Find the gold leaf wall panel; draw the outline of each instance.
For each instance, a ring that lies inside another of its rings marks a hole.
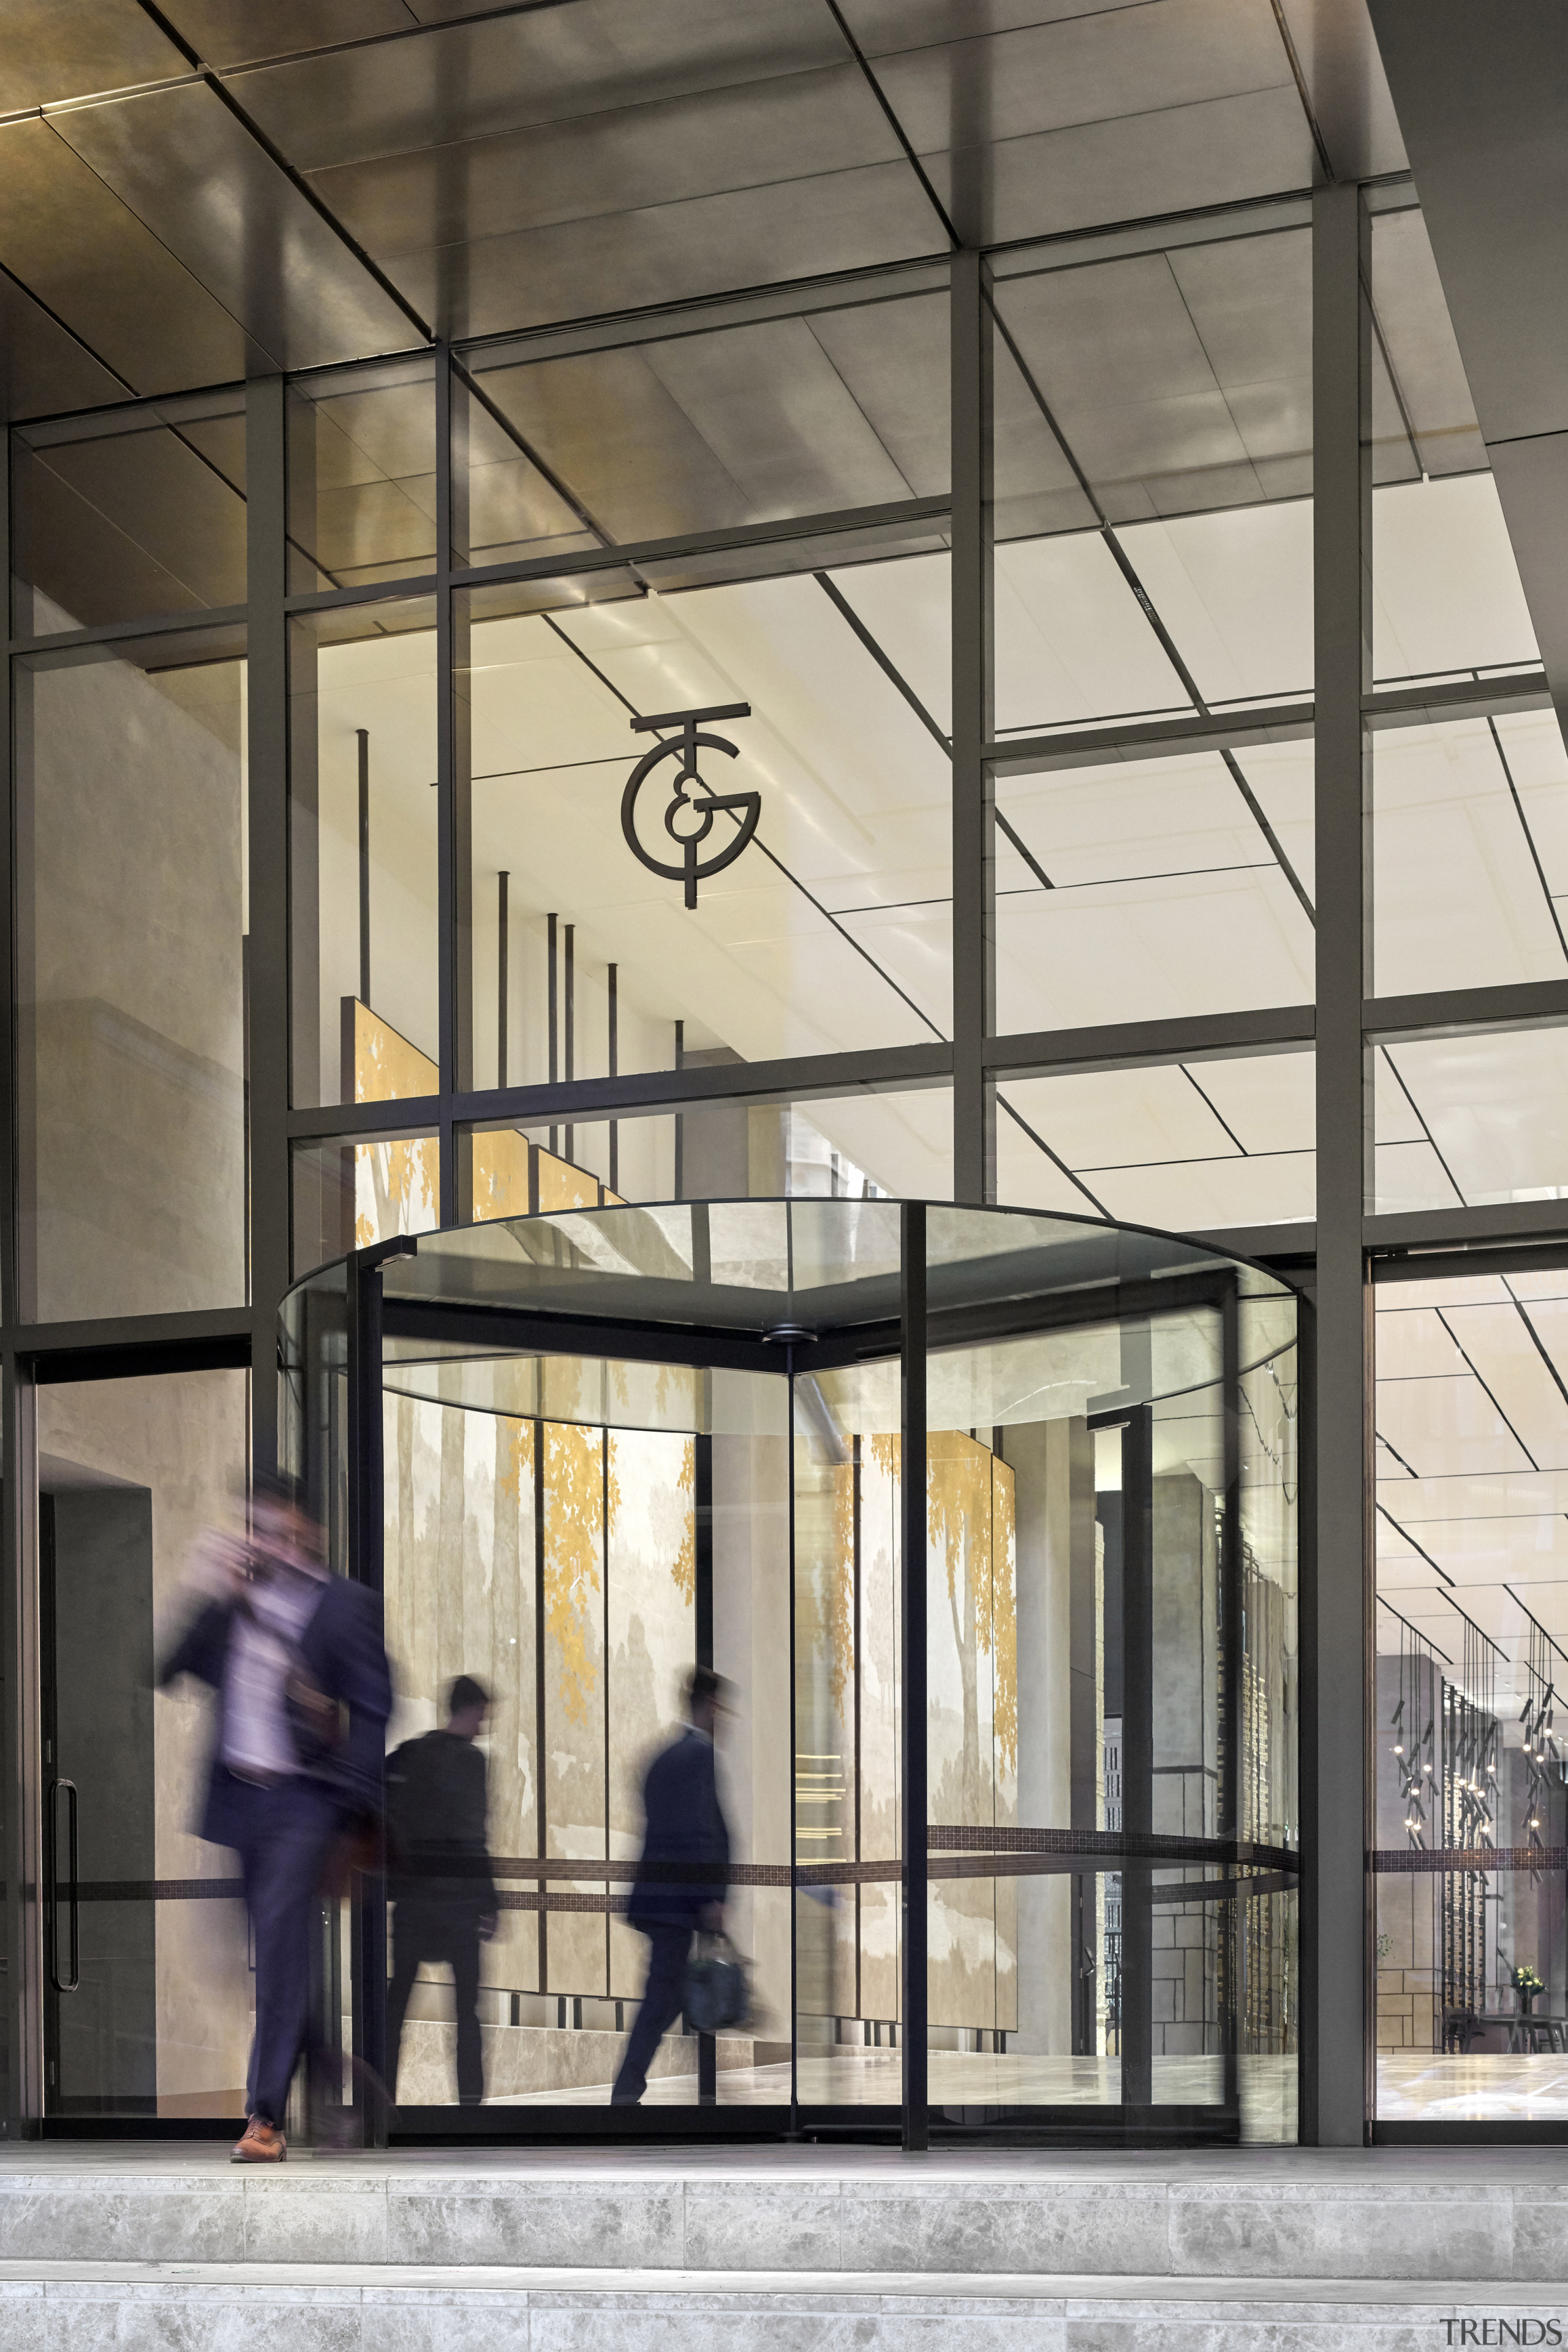
[[[542,1735],[545,1852],[552,1856],[604,1858],[606,1851],[607,1727],[605,1673],[605,1558],[607,1461],[604,1432],[566,1423],[544,1423],[542,1433],[544,1721]],[[547,1990],[580,1995],[607,1993],[607,1928],[603,1912],[549,1914]],[[586,1895],[603,1894],[603,1881],[584,1880],[560,1886]]]

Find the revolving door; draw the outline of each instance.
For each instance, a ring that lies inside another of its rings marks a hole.
[[[394,2134],[525,2138],[595,2132],[972,2136],[996,2129],[1063,2139],[1293,2140],[1297,2072],[1297,1299],[1270,1275],[1166,1235],[1037,1213],[873,1200],[802,1199],[595,1209],[509,1220],[385,1243],[314,1274],[284,1302],[282,1458],[306,1480],[338,1570],[383,1589],[398,1701],[388,1744],[436,1725],[452,1677],[476,1675],[495,1698],[489,1735],[489,1840],[501,1907],[482,1966],[483,2106],[453,2105],[454,1994],[437,1968],[421,1970],[398,2052]],[[732,2034],[667,2036],[640,2109],[610,2108],[609,2091],[642,1987],[642,1941],[621,1915],[640,1848],[642,1773],[679,1718],[685,1677],[700,1663],[726,1678],[717,1767],[732,1852],[727,1927],[752,1965],[753,2014]],[[369,1876],[331,1921],[332,2031],[390,2084],[384,2001],[396,1910]]]

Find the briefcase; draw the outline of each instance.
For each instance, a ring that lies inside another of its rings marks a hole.
[[[688,2028],[701,2034],[733,2031],[746,2024],[751,2013],[751,1992],[746,1965],[727,1935],[699,1935],[688,1966],[685,1983],[684,2007]]]

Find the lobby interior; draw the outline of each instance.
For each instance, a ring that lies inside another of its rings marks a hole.
[[[512,1869],[483,1985],[487,2144],[601,2135],[639,1965],[613,1891],[637,1844],[637,1774],[700,1654],[741,1694],[727,1751],[757,2016],[715,2051],[673,2036],[648,2094],[648,2131],[1140,2139],[1285,2145],[1568,2135],[1568,356],[1547,290],[1567,200],[1547,159],[1568,132],[1543,6],[1479,24],[1454,1],[581,0],[463,8],[453,0],[8,0],[0,9],[0,340],[8,431],[10,822],[0,1240],[7,2136],[226,2132],[242,2105],[251,1970],[230,1862],[190,1833],[201,1709],[149,1685],[192,1542],[279,1448],[346,1496],[349,1360],[289,1353],[308,1298],[347,1300],[346,1256],[406,1241],[371,1277],[390,1301],[492,1235],[485,1265],[685,1273],[704,1327],[753,1338],[803,1309],[811,1248],[890,1282],[911,1249],[900,1202],[1021,1212],[1037,1323],[931,1339],[921,1708],[906,1708],[900,1350],[925,1349],[897,1296],[858,1365],[632,1348],[630,1307],[554,1348],[386,1327],[374,1538],[333,1519],[336,1563],[384,1583],[402,1737],[430,1727],[455,1672],[494,1681],[491,1847]],[[700,762],[735,857],[682,890],[668,765],[632,806],[633,771],[695,711],[723,741]],[[458,2138],[450,1986],[425,1971],[385,2137]],[[1067,1235],[1121,1233],[1131,1255],[1073,1309],[1047,1267]],[[331,1932],[334,2030],[363,2047],[363,1928],[346,1903]],[[1123,1736],[1138,1591],[1159,1637],[1150,1730]],[[1142,1907],[1133,2040],[1123,1999],[1123,1900]],[[919,2001],[907,1983],[910,1886],[924,1910]],[[909,1758],[930,1778],[910,1848]]]

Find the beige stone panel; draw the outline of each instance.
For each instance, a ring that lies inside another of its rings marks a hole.
[[[542,1739],[545,1852],[558,1857],[605,1857],[606,1827],[605,1549],[605,1441],[602,1432],[549,1421],[543,1423],[543,1590],[544,1725]],[[572,1995],[605,1994],[607,1990],[607,1921],[603,1910],[578,1913],[552,1909],[547,1917],[548,1991]],[[604,1895],[604,1881],[552,1882],[552,1893]]]
[[[1192,1473],[1175,1472],[1152,1480],[1152,1618],[1153,1828],[1156,1833],[1215,1834],[1218,1760],[1218,1640],[1215,1601],[1217,1567],[1213,1495]]]
[[[989,1828],[994,1821],[994,1628],[991,1554],[991,1456],[989,1448],[962,1432],[931,1432],[928,1438],[928,1569],[929,1817],[934,1824]],[[986,1879],[933,1878],[930,1890],[928,1991],[930,2023],[934,2027],[992,2028],[995,2021],[995,1942],[994,1883]]]
[[[39,1456],[151,1492],[153,1620],[158,1651],[165,1649],[190,1612],[192,1600],[179,1589],[193,1546],[205,1528],[236,1522],[235,1487],[246,1460],[249,1382],[240,1371],[212,1371],[154,1378],[39,1387],[36,1427]],[[250,1988],[243,1906],[227,1900],[159,1903],[155,1916],[154,1994],[158,2096],[174,2113],[233,2112],[216,2095],[244,2085],[250,2037]],[[228,1877],[237,1874],[233,1854],[196,1837],[212,1738],[212,1700],[199,1686],[186,1683],[152,1696],[155,1874],[168,1879]],[[61,1671],[69,1672],[69,1642],[91,1638],[90,1629],[60,1627],[58,1638]]]
[[[18,1058],[23,1129],[23,1265],[37,1280],[27,1308],[47,1319],[238,1305],[246,1297],[242,959],[243,663],[147,675],[125,660],[98,659],[18,675],[19,783],[17,822],[25,947],[18,962]]]
[[[792,1591],[789,1537],[790,1440],[783,1436],[714,1435],[712,1445],[714,1665],[731,1685],[733,1714],[720,1726],[719,1784],[737,1863],[787,1868],[791,1861],[793,1774],[789,1662]],[[733,1888],[728,1913],[729,1930],[752,1962],[755,2031],[768,2041],[786,2042],[791,2035],[792,1895],[787,1885]]]
[[[860,1856],[866,1860],[896,1861],[900,1854],[900,1525],[901,1496],[897,1435],[875,1435],[862,1439],[859,1550],[860,1684]],[[860,2012],[863,2017],[896,2021],[901,2013],[900,1899],[897,1884],[874,1881],[859,1889]]]
[[[685,1685],[695,1660],[695,1439],[677,1434],[618,1430],[609,1433],[610,1509],[605,1538],[609,1712],[608,1849],[611,1856],[633,1860],[640,1853],[644,1829],[643,1784],[649,1764],[684,1722]],[[639,1998],[646,1968],[647,1940],[615,1917],[610,1927],[610,1993],[618,1998]]]

